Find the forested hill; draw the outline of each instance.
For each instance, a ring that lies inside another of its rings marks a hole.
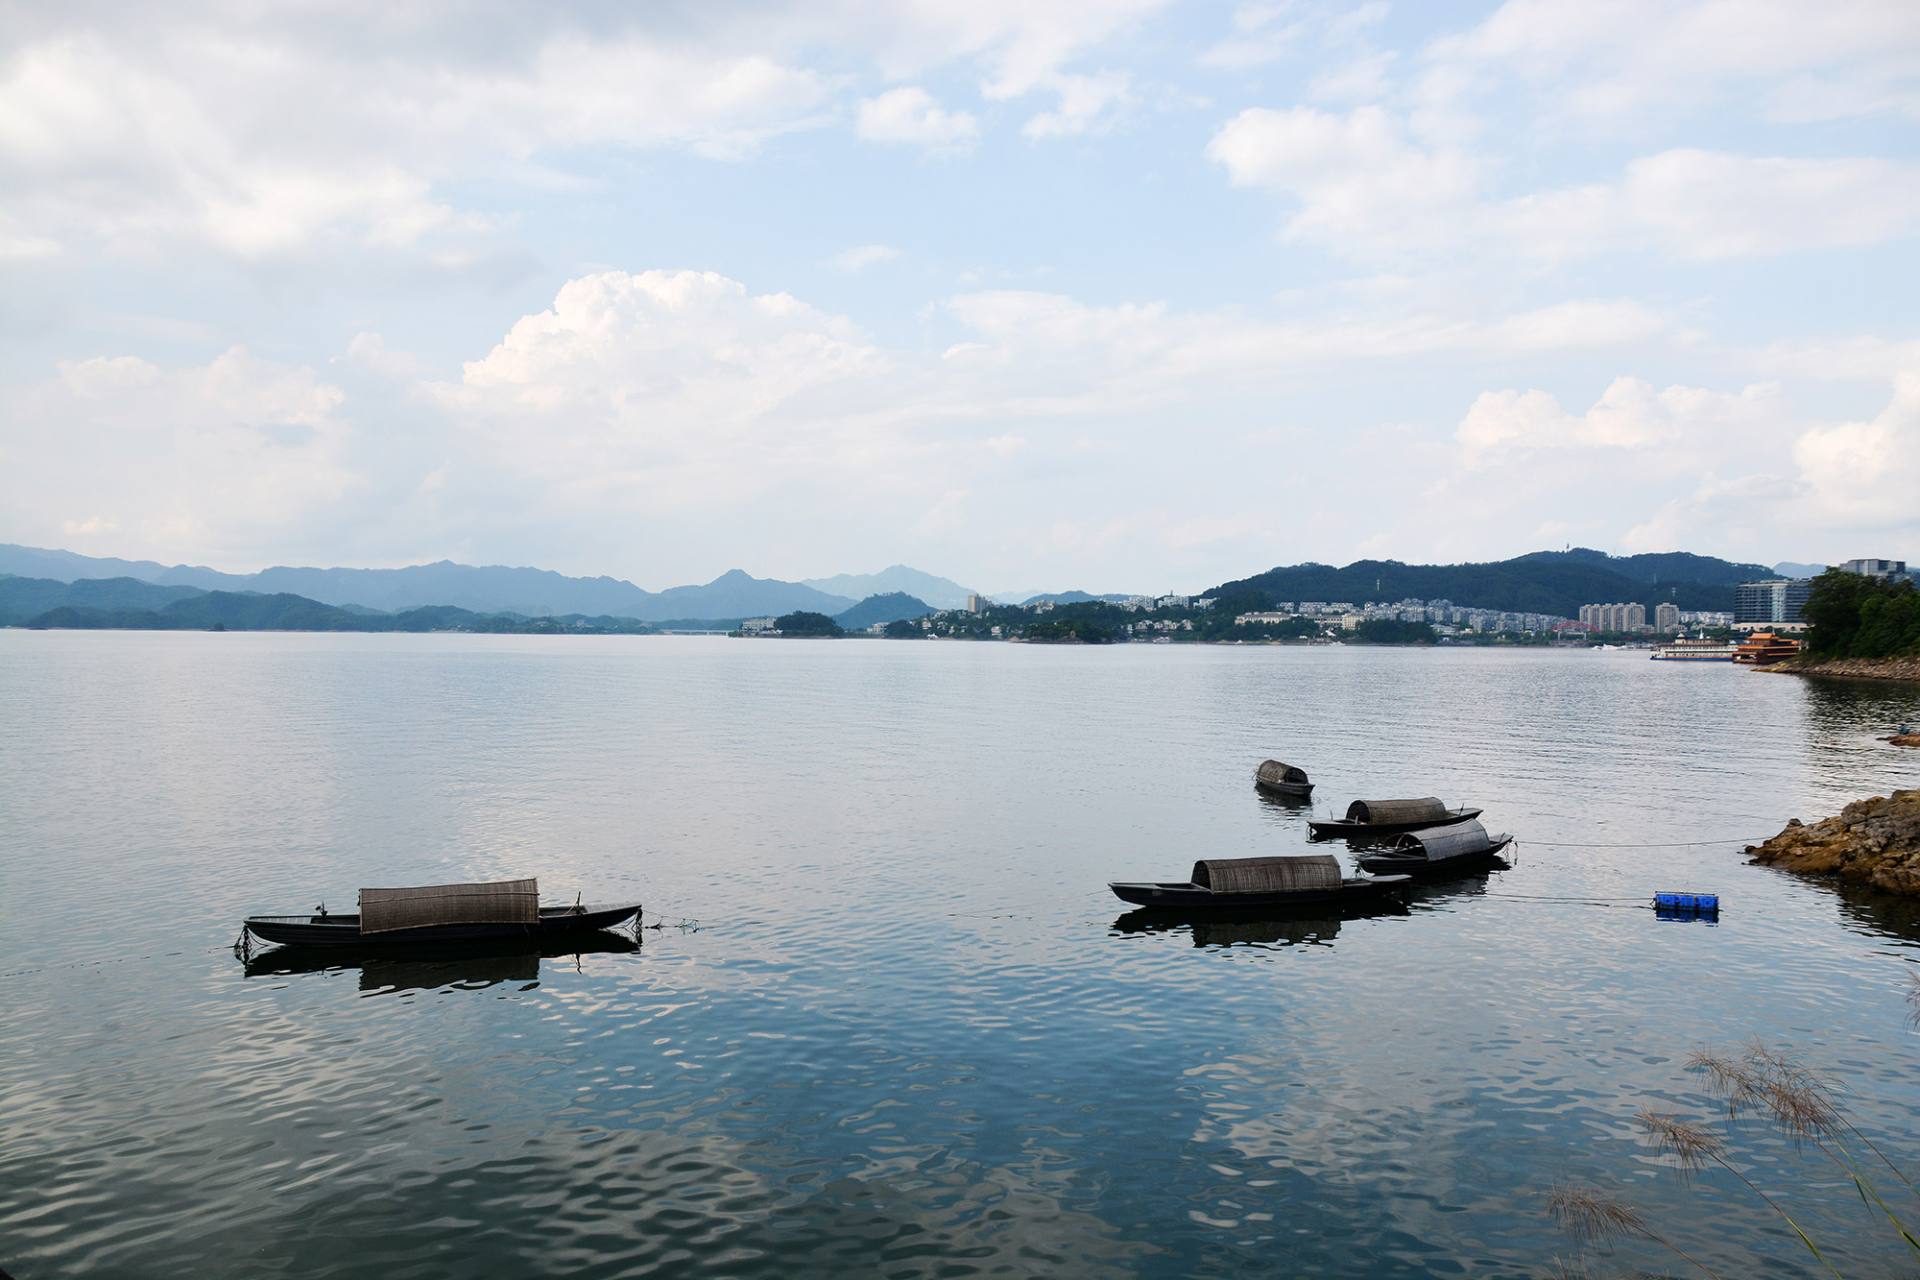
[[[1450,600],[1457,605],[1575,617],[1584,603],[1641,602],[1650,608],[1667,599],[1688,610],[1731,610],[1736,583],[1774,576],[1767,567],[1678,552],[1618,557],[1585,548],[1559,552],[1537,552],[1498,562],[1445,565],[1412,565],[1390,560],[1364,560],[1342,567],[1311,563],[1281,567],[1215,587],[1206,594],[1255,601],[1312,601],[1389,602],[1407,598]]]
[[[922,618],[936,611],[931,604],[902,591],[871,595],[833,619],[837,624],[848,631],[863,630],[875,624]]]

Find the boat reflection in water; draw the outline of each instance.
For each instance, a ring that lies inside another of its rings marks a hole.
[[[1290,816],[1311,813],[1313,808],[1313,801],[1310,795],[1289,794],[1270,790],[1263,787],[1256,787],[1255,793],[1261,805],[1276,811],[1276,816],[1285,815]]]
[[[1513,864],[1498,855],[1455,870],[1434,874],[1417,881],[1408,891],[1407,902],[1414,909],[1442,904],[1456,898],[1483,896],[1488,893],[1493,873],[1511,870]]]
[[[538,983],[543,960],[583,971],[588,957],[633,955],[642,950],[640,942],[612,932],[595,936],[543,942],[535,940],[494,943],[486,946],[418,948],[382,953],[378,951],[343,952],[303,948],[276,948],[249,956],[244,963],[247,978],[357,972],[359,990],[365,994],[397,994],[437,990],[483,990],[501,983]]]
[[[1212,915],[1204,917],[1184,917],[1153,908],[1139,908],[1120,915],[1111,926],[1117,934],[1164,934],[1190,932],[1194,947],[1219,947],[1239,945],[1329,945],[1341,928],[1342,914],[1269,918],[1254,916]],[[1367,914],[1406,914],[1402,911]]]

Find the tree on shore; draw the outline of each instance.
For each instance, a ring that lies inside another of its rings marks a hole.
[[[821,613],[809,611],[798,611],[781,616],[776,620],[775,627],[785,637],[835,637],[845,635],[844,630],[830,617]]]
[[[1366,644],[1412,645],[1430,645],[1438,642],[1438,633],[1426,622],[1413,622],[1381,618],[1364,620],[1347,638],[1352,642]]]
[[[1806,639],[1809,652],[1817,656],[1835,658],[1878,658],[1920,654],[1920,591],[1911,579],[1883,580],[1832,568],[1815,579],[1801,617],[1809,624]]]

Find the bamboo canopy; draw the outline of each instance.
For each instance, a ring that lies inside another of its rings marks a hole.
[[[1326,855],[1203,860],[1194,863],[1192,883],[1219,894],[1260,893],[1339,889],[1343,881],[1339,859]]]
[[[1309,777],[1304,770],[1277,760],[1269,759],[1258,765],[1255,776],[1258,783],[1273,786],[1289,785],[1294,786],[1304,786],[1310,783]]]
[[[441,925],[495,923],[535,925],[539,920],[537,879],[530,878],[506,881],[395,888],[364,888],[360,890],[360,933],[368,934]]]
[[[1419,799],[1357,800],[1352,802],[1347,812],[1347,821],[1372,824],[1393,824],[1413,822],[1441,822],[1449,815],[1441,799],[1428,797]]]
[[[1398,837],[1393,847],[1398,851],[1419,852],[1430,862],[1438,862],[1451,858],[1485,852],[1491,842],[1483,825],[1477,820],[1469,820],[1457,824],[1405,833]]]

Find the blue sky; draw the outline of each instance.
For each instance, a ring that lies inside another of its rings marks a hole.
[[[736,568],[794,579],[907,562],[983,587],[1196,588],[1282,562],[1491,558],[1573,542],[1618,551],[1688,549],[1760,561],[1920,555],[1920,11],[1908,3],[1509,0],[1507,4],[924,3],[903,5],[18,6],[0,32],[0,540],[246,569],[277,563],[399,564],[444,557],[616,574],[656,588]]]

